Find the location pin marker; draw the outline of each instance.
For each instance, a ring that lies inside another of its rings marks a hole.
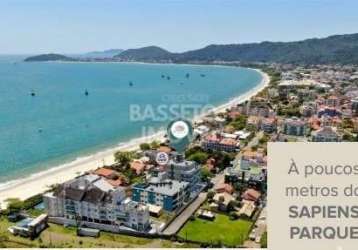
[[[178,153],[183,154],[186,148],[191,142],[193,138],[193,129],[191,124],[192,123],[188,121],[183,119],[178,119],[173,121],[169,124],[167,128],[167,132],[170,144],[171,147],[175,149]]]

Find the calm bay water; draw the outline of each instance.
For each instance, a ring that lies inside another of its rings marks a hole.
[[[164,126],[168,121],[148,119],[141,121],[130,121],[129,107],[134,106],[149,118],[162,117],[155,112],[161,104],[164,109],[179,104],[186,107],[211,104],[218,105],[255,87],[261,80],[260,74],[252,70],[230,67],[175,65],[108,63],[23,63],[20,57],[4,57],[0,58],[0,183],[31,174],[49,167],[73,160],[77,157],[104,149],[143,135],[143,128]],[[37,94],[33,97],[29,94],[33,91]],[[89,96],[84,95],[87,89]]]

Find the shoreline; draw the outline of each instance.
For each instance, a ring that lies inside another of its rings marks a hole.
[[[115,147],[110,148],[90,155],[79,157],[74,161],[57,166],[51,168],[31,175],[28,177],[14,180],[0,184],[0,208],[4,208],[5,203],[4,201],[9,198],[17,198],[24,200],[34,195],[44,192],[53,184],[62,183],[75,177],[87,171],[95,169],[104,165],[110,165],[114,163],[114,153],[119,150],[134,150],[138,149],[141,143],[148,142],[155,140],[163,141],[164,137],[165,131],[161,131],[150,136],[138,138],[135,138],[127,142],[122,143]],[[256,69],[250,69],[256,71],[263,77],[260,83],[252,89],[245,93],[231,99],[223,104],[218,106],[206,113],[191,119],[195,121],[211,113],[218,113],[223,112],[228,108],[248,100],[268,86],[270,79],[268,75],[260,70]],[[26,192],[26,190],[31,190],[31,192]]]

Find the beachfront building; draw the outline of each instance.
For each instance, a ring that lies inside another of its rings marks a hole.
[[[230,152],[234,152],[239,150],[240,146],[239,141],[231,138],[226,138],[221,135],[218,133],[214,133],[205,137],[202,141],[202,147],[206,150],[214,150]]]
[[[296,117],[291,117],[293,118],[288,118],[284,120],[283,125],[283,133],[287,135],[299,136],[303,136],[305,133],[305,129],[306,123],[300,119]]]
[[[132,188],[132,200],[143,203],[155,205],[163,208],[164,210],[172,212],[183,206],[183,205],[188,199],[190,194],[189,191],[189,184],[188,182],[172,180],[166,179],[162,180],[158,180],[154,182],[141,183],[135,184]]]
[[[43,198],[46,210],[50,218],[55,222],[68,225],[86,226],[94,228],[113,231],[128,230],[146,231],[150,228],[149,212],[148,207],[140,203],[127,198],[125,188],[120,186],[115,187],[110,184],[101,176],[93,174],[87,174],[66,182],[58,187],[54,192],[46,193]]]
[[[32,239],[36,237],[47,227],[48,215],[44,214],[40,214],[37,218],[26,218],[23,220],[12,226],[8,229],[11,233],[15,235],[19,235],[23,237],[28,237]]]

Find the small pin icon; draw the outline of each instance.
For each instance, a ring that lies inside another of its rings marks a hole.
[[[166,165],[169,161],[169,155],[167,153],[163,152],[159,152],[156,156],[156,160],[157,164],[161,166]]]

